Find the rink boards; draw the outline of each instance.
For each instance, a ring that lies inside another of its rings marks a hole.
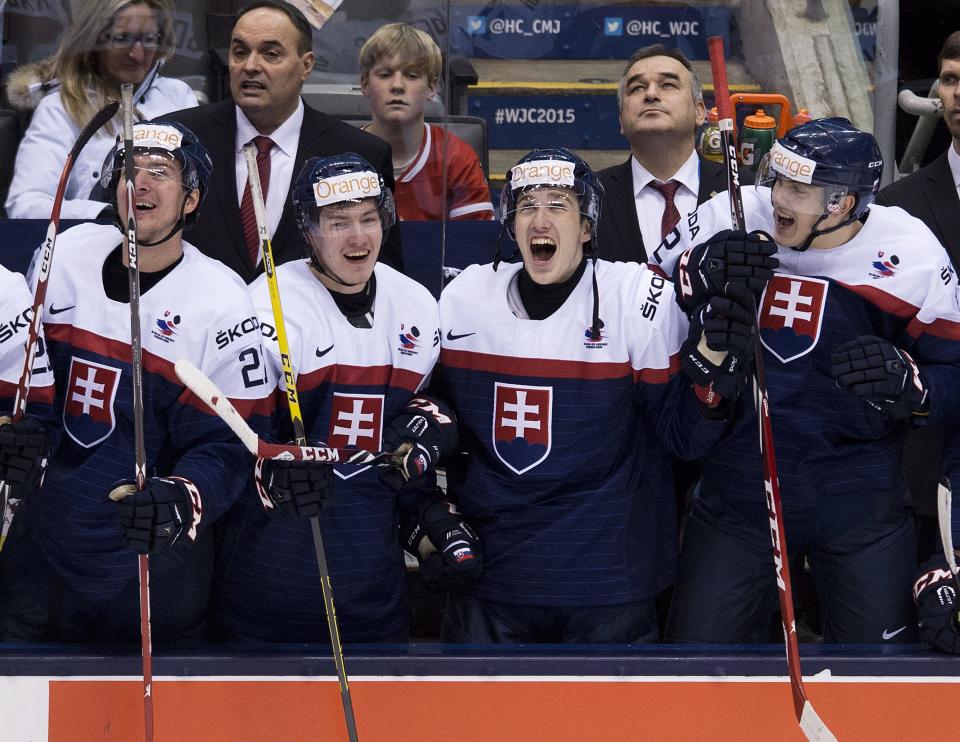
[[[587,740],[734,740],[745,742],[804,740],[794,718],[789,682],[780,650],[770,647],[732,650],[716,648],[551,648],[502,650],[479,648],[445,652],[436,645],[384,648],[373,654],[345,648],[360,740],[451,740],[583,742]],[[320,647],[302,647],[282,655],[247,650],[246,655],[187,654],[154,658],[155,738],[157,742],[299,742],[346,739],[333,664]],[[61,654],[52,649],[4,647],[0,651],[0,735],[4,742],[75,742],[144,739],[140,657]],[[960,699],[959,660],[917,648],[861,647],[854,654],[839,648],[804,647],[804,671],[809,699],[840,741],[915,740]]]

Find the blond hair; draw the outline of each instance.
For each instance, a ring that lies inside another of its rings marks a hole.
[[[173,6],[171,0],[79,0],[73,21],[66,29],[54,58],[54,73],[59,79],[61,100],[66,111],[76,124],[81,127],[102,107],[120,97],[119,87],[105,80],[97,71],[97,53],[101,48],[104,34],[112,27],[114,16],[120,11],[130,6],[145,5],[152,10],[161,36],[154,60],[168,60],[175,52],[173,25]]]
[[[372,68],[381,60],[400,57],[400,67],[425,75],[430,85],[435,84],[439,77],[442,66],[441,52],[434,40],[427,33],[406,24],[395,23],[382,26],[365,42],[360,51],[359,58],[361,77],[367,76]]]

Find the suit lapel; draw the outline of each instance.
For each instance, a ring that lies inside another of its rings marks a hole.
[[[608,202],[611,213],[612,221],[620,235],[621,244],[625,247],[627,254],[624,258],[631,261],[640,262],[646,262],[647,256],[637,217],[636,205],[632,172],[632,155],[624,164],[611,171],[611,178],[617,182],[619,187],[611,189],[611,197]]]
[[[226,165],[225,172],[218,172],[213,179],[214,186],[213,192],[219,204],[218,213],[223,216],[224,226],[228,231],[230,244],[239,256],[241,265],[249,265],[249,256],[243,232],[237,195],[237,186],[235,168],[236,116],[233,102],[229,101],[217,107],[211,114],[211,136],[206,139],[212,145],[210,154],[213,161]]]
[[[945,246],[955,266],[960,266],[960,203],[954,183],[946,152],[930,166],[924,186],[924,195],[927,200]]]
[[[697,199],[698,206],[708,200],[714,195],[725,190],[727,186],[725,169],[717,163],[702,158],[699,158],[700,168],[700,178]]]

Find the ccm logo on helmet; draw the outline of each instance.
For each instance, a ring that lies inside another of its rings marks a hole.
[[[379,181],[379,176],[374,173],[352,173],[321,179],[313,185],[316,206],[321,206],[346,200],[367,198],[379,196],[381,192]]]
[[[511,188],[516,189],[534,185],[557,185],[571,187],[575,186],[574,173],[574,167],[571,163],[560,160],[543,160],[538,162],[522,163],[511,168]]]
[[[814,161],[791,152],[776,143],[771,152],[771,159],[774,170],[794,180],[805,183],[811,183],[816,164]]]

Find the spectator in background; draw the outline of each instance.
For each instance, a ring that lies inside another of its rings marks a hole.
[[[265,201],[267,229],[272,241],[273,256],[278,264],[306,257],[311,253],[297,225],[289,193],[293,180],[308,159],[353,152],[362,156],[384,176],[386,187],[393,188],[390,148],[385,142],[304,104],[299,94],[314,67],[312,28],[302,12],[289,3],[278,0],[257,0],[239,10],[232,30],[229,51],[230,100],[177,112],[170,117],[194,131],[207,147],[217,172],[212,195],[201,207],[197,223],[187,237],[202,248],[205,253],[223,262],[250,284],[262,271],[262,257],[247,179],[248,175],[243,146],[251,142],[258,147],[257,161]],[[383,246],[380,260],[398,269],[402,266],[398,231],[392,232]]]
[[[173,6],[171,0],[81,0],[54,57],[18,68],[8,80],[8,96],[12,105],[22,111],[36,109],[17,155],[15,170],[5,205],[9,218],[49,218],[55,193],[65,159],[81,129],[101,107],[120,98],[120,86],[126,82],[136,85],[134,99],[138,119],[152,119],[167,112],[198,105],[193,91],[182,81],[162,77],[157,73],[163,62],[174,55]],[[98,185],[105,156],[111,148],[120,125],[119,116],[90,140],[79,156],[68,183],[61,215],[67,219],[91,219],[111,214],[107,195],[90,192]]]
[[[391,145],[393,156],[393,172],[396,180],[395,197],[399,217],[404,220],[440,220],[445,217],[452,220],[493,220],[494,212],[489,190],[477,153],[467,144],[446,129],[425,123],[424,112],[427,101],[435,95],[442,64],[440,49],[429,35],[408,25],[397,23],[383,26],[370,37],[360,50],[361,89],[370,102],[373,120],[364,130],[383,138]]]

